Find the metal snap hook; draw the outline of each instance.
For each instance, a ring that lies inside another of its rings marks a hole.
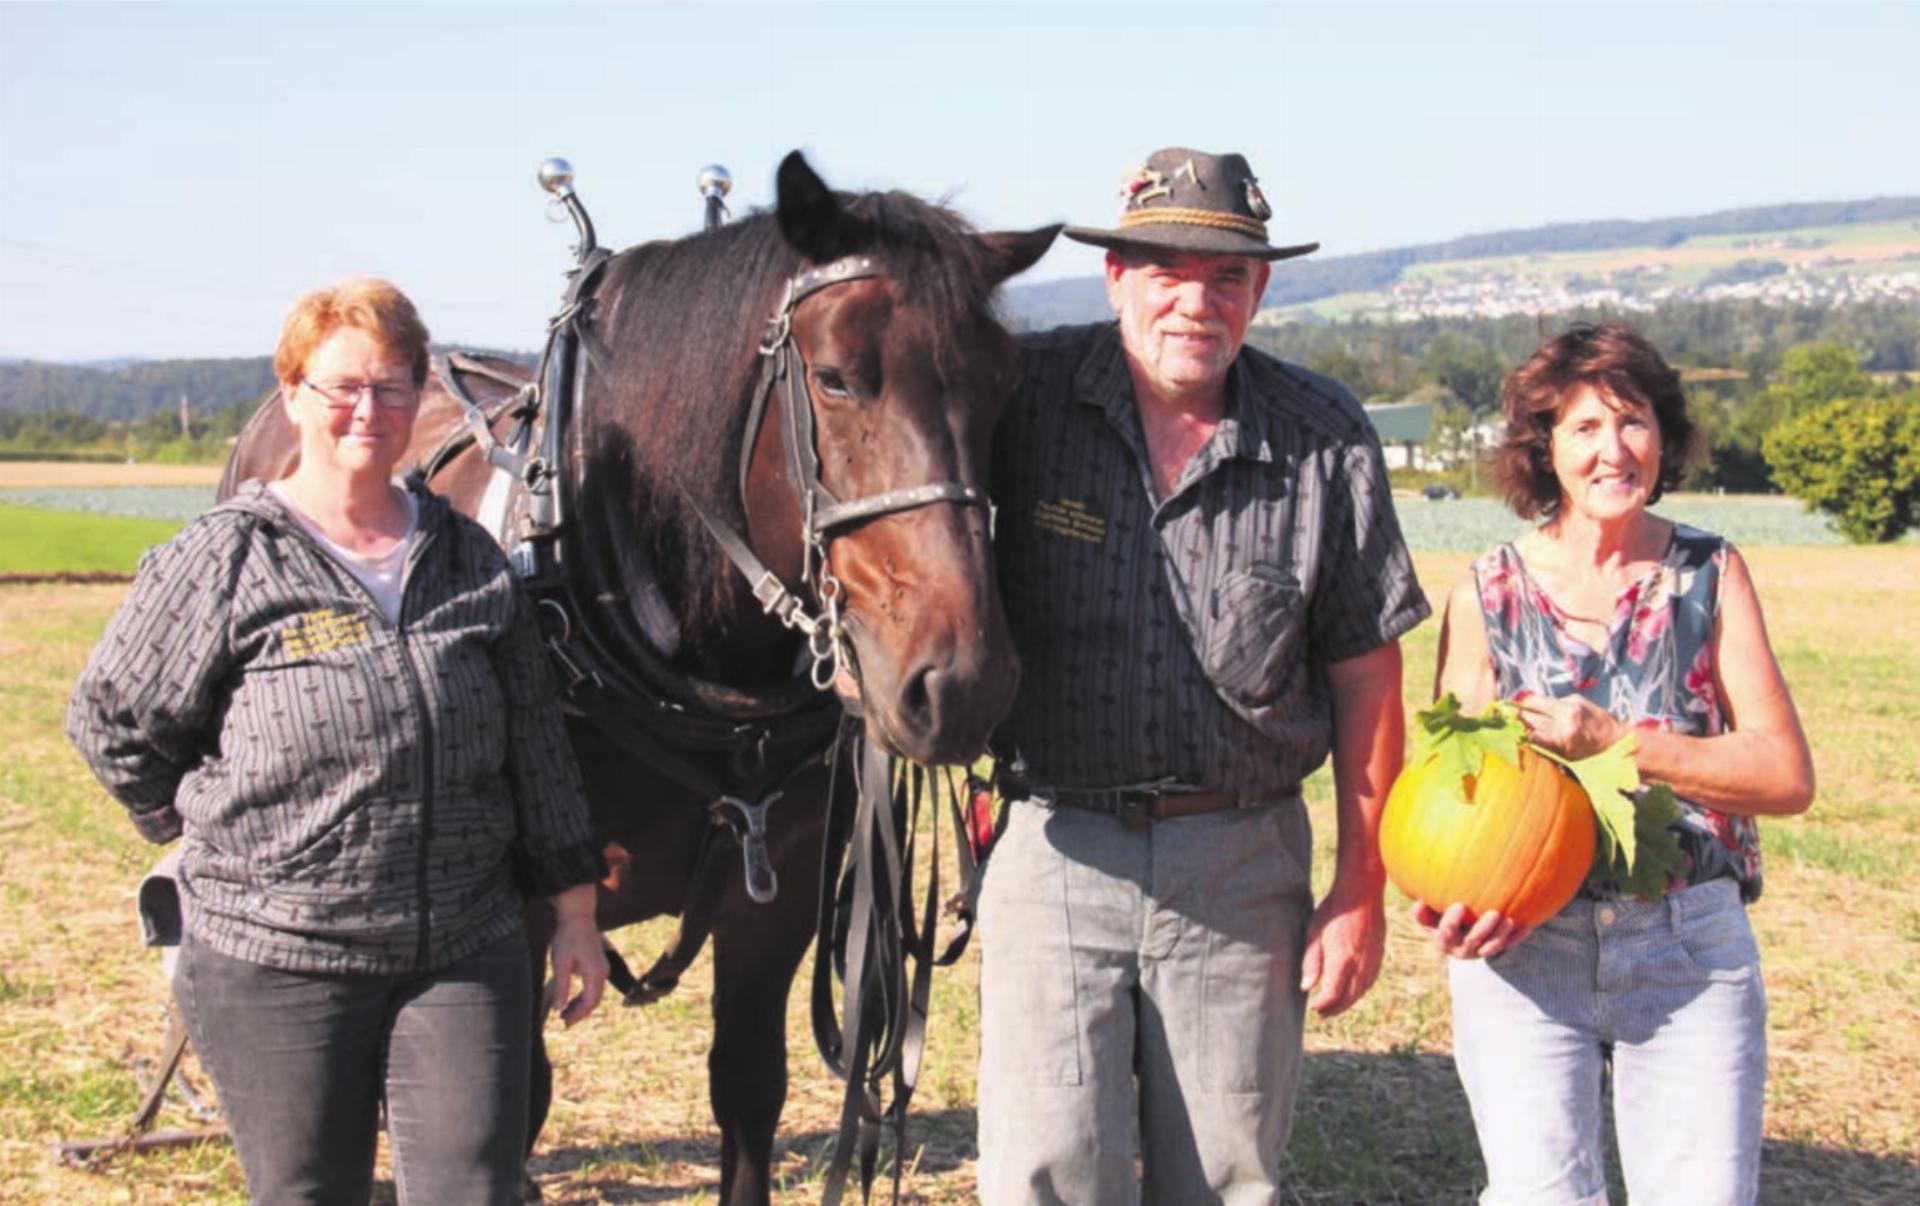
[[[771,903],[778,896],[778,876],[773,866],[766,840],[766,814],[771,805],[783,797],[783,792],[775,791],[756,804],[751,804],[737,797],[722,795],[715,808],[732,808],[740,817],[740,825],[723,816],[722,821],[733,829],[741,844],[746,891],[751,900],[761,904]]]

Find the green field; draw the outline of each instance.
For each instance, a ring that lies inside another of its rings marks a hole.
[[[1711,271],[1742,259],[1765,259],[1787,254],[1798,255],[1856,254],[1882,248],[1920,245],[1920,228],[1909,222],[1890,222],[1729,235],[1698,236],[1668,248],[1623,248],[1427,262],[1408,266],[1403,274],[1406,279],[1461,279],[1490,273],[1559,281],[1575,274],[1603,275],[1624,261],[1673,257],[1687,262],[1676,266],[1663,281],[1675,284],[1695,283]],[[1769,242],[1790,240],[1800,244],[1819,243],[1818,248],[1794,247],[1774,251],[1763,246]]]
[[[1888,222],[1806,227],[1785,231],[1731,235],[1707,235],[1690,238],[1680,246],[1691,248],[1728,250],[1753,254],[1736,246],[1789,238],[1822,243],[1825,247],[1848,248],[1883,246],[1891,244],[1920,242],[1920,223],[1911,219]]]
[[[89,514],[0,502],[0,574],[101,573],[132,573],[145,548],[170,538],[182,524],[175,520]]]
[[[1920,1202],[1920,905],[1912,891],[1920,868],[1920,771],[1911,736],[1920,726],[1920,627],[1903,621],[1920,593],[1920,544],[1875,548],[1746,546],[1772,635],[1814,746],[1820,795],[1806,817],[1763,822],[1768,891],[1754,911],[1771,997],[1771,1075],[1762,1199],[1767,1202]],[[111,1134],[134,1106],[133,1064],[157,1052],[165,990],[154,954],[137,946],[130,893],[157,851],[141,843],[66,746],[60,724],[67,692],[123,586],[0,586],[0,733],[10,754],[0,768],[0,1042],[0,1202],[241,1202],[239,1170],[226,1146],[123,1159],[92,1175],[60,1168],[47,1153],[52,1141]],[[1381,982],[1348,1016],[1309,1023],[1303,1090],[1288,1166],[1290,1203],[1471,1203],[1480,1173],[1466,1106],[1451,1069],[1444,969],[1392,894],[1389,954]],[[718,1142],[707,1112],[704,1069],[710,977],[704,957],[675,996],[645,1009],[608,1008],[581,1028],[554,1035],[559,1099],[533,1165],[549,1203],[714,1201]],[[906,1185],[909,1202],[972,1202],[973,1073],[978,1022],[973,956],[938,976]],[[783,1204],[817,1200],[820,1166],[839,1108],[839,1086],[813,1054],[803,998],[789,1009],[793,1083],[778,1156]],[[1409,709],[1429,691],[1437,632],[1429,622],[1405,641]],[[1464,571],[1470,552],[1417,554],[1421,582],[1437,597]],[[1323,886],[1334,828],[1324,773],[1309,784]],[[618,935],[628,959],[651,957],[671,933],[663,920]],[[197,1125],[175,1104],[160,1125]],[[811,908],[804,891],[774,907]]]

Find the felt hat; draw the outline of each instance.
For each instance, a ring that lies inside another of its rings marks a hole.
[[[1245,157],[1235,152],[1217,155],[1186,148],[1168,148],[1153,152],[1144,165],[1128,170],[1120,190],[1125,204],[1115,229],[1067,226],[1062,233],[1076,241],[1112,249],[1143,248],[1212,255],[1243,255],[1266,260],[1292,258],[1318,250],[1318,242],[1275,247],[1269,240],[1266,223],[1273,214]]]

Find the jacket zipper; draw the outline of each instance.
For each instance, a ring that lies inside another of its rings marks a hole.
[[[364,596],[374,621],[393,630],[396,638],[398,657],[418,721],[419,769],[421,816],[418,838],[415,899],[418,916],[418,935],[416,945],[416,971],[427,968],[431,943],[430,894],[428,884],[429,852],[433,831],[433,792],[432,721],[417,674],[411,659],[407,625],[407,599],[414,571],[438,533],[439,523],[430,528],[416,521],[416,540],[402,568],[398,620],[389,626],[382,608],[370,589],[342,566],[290,515],[283,525],[349,583],[351,588]],[[427,506],[421,504],[416,515],[424,518]],[[286,504],[277,498],[274,502],[284,508]]]
[[[398,618],[394,628],[400,656],[418,720],[421,813],[416,864],[416,906],[419,921],[415,969],[423,971],[428,967],[432,928],[430,915],[429,854],[434,828],[434,815],[432,718],[411,657],[407,618],[407,597],[414,570],[432,541],[434,533],[422,529],[402,569]]]

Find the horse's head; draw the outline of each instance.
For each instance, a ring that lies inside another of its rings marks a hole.
[[[783,238],[813,267],[851,261],[854,278],[816,288],[793,306],[790,328],[804,374],[819,481],[851,514],[817,536],[826,567],[811,586],[837,593],[855,667],[835,680],[844,701],[864,714],[871,735],[895,752],[923,762],[948,762],[975,757],[1011,704],[1019,674],[994,574],[987,467],[992,431],[1015,382],[1016,348],[989,308],[994,287],[1039,259],[1059,228],[1012,234],[976,234],[951,212],[896,192],[845,198],[830,191],[796,151],[779,168],[776,219]],[[805,497],[805,455],[795,464],[785,448],[787,417],[771,402],[753,453],[746,498],[750,538],[790,565],[797,554],[794,498]]]

